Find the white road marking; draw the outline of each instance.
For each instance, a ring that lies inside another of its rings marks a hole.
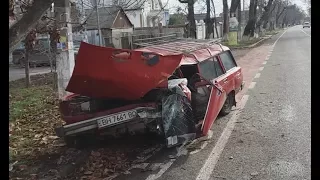
[[[262,63],[263,65],[267,64],[267,61],[265,61]]]
[[[211,152],[205,163],[201,169],[196,179],[197,180],[209,180],[212,173],[225,146],[234,128],[241,111],[244,107],[248,99],[249,95],[244,95],[241,100],[239,104],[240,108],[235,111],[230,119],[218,140],[215,146]]]
[[[301,31],[310,37],[312,36],[304,31],[305,30],[300,29]]]
[[[262,71],[264,68],[265,67],[261,67],[260,66],[259,71]]]
[[[256,83],[257,82],[251,82],[251,83],[248,88],[249,89],[253,89],[255,87]]]
[[[267,61],[270,57],[272,55],[270,54],[272,53],[269,53],[266,58]]]
[[[157,174],[152,174],[147,177],[146,180],[155,180],[162,176],[170,167],[174,162],[176,159],[171,159],[169,162],[161,166],[161,168]]]
[[[286,33],[288,29],[284,31],[278,38],[274,43],[272,46],[273,47],[274,47],[280,38]]]
[[[261,74],[259,73],[257,73],[254,78],[259,78]]]

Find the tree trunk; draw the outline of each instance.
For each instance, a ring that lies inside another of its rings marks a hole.
[[[228,39],[229,27],[229,23],[228,8],[229,10],[228,6],[228,2],[227,0],[223,0],[223,32],[224,40],[227,40]]]
[[[30,69],[29,64],[29,56],[30,52],[27,50],[26,49],[25,62],[25,75],[26,79],[25,83],[26,81],[26,86],[27,88],[30,87],[30,82],[31,82],[30,78],[30,74],[29,69]]]
[[[231,1],[230,12],[230,18],[233,12],[233,14],[234,14],[239,6],[240,3],[241,5],[240,0],[233,0]]]
[[[264,7],[264,13],[263,11],[262,15],[257,23],[257,26],[259,29],[262,24],[263,24],[264,27],[262,28],[265,28],[267,22],[268,22],[270,14],[271,7],[273,0],[269,0],[267,4],[268,5]]]
[[[210,39],[210,36],[212,32],[213,26],[213,24],[210,17],[210,0],[206,0],[207,13],[206,16],[206,37],[204,38],[209,39]]]
[[[214,22],[215,30],[217,34],[217,38],[219,38],[219,35],[217,27],[217,23],[216,14],[214,2],[215,1],[211,0],[212,5],[214,14]]]
[[[257,0],[250,0],[249,13],[249,19],[247,24],[244,30],[243,36],[248,36],[252,37],[254,36],[256,20],[256,12],[257,4]]]
[[[10,29],[9,30],[9,53],[10,53],[14,50],[16,45],[24,39],[28,32],[35,27],[38,21],[43,15],[49,7],[50,7],[54,0],[34,0],[32,5],[19,21],[12,25]]]
[[[241,3],[239,3],[238,6],[238,40],[240,41],[242,37],[241,36],[241,26],[242,28],[241,24],[242,20],[241,13]]]
[[[188,18],[190,30],[190,37],[192,38],[196,38],[196,25],[194,15],[194,0],[188,0]]]
[[[278,26],[279,20],[279,19],[284,12],[285,10],[285,8],[283,8],[281,12],[276,16],[276,26]]]

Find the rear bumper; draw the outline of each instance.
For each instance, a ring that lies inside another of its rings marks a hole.
[[[156,108],[146,107],[138,107],[131,110],[137,110],[137,114],[136,118],[116,124],[113,124],[109,126],[104,127],[100,129],[99,129],[98,125],[97,120],[102,118],[106,116],[103,116],[79,122],[66,125],[55,129],[56,135],[59,137],[72,136],[90,131],[99,130],[106,130],[112,127],[116,127],[116,126],[125,124],[129,124],[133,122],[142,121],[145,123],[151,122],[151,121],[161,117],[161,112],[158,112]],[[108,116],[113,114],[108,114],[110,115],[105,115]]]

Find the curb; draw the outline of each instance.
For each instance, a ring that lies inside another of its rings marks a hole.
[[[230,48],[231,50],[244,49],[248,49],[253,48],[263,43],[265,40],[270,39],[274,36],[280,33],[281,32],[280,30],[277,34],[271,35],[268,37],[262,37],[262,39],[261,39],[257,42],[253,44],[247,46],[239,47]]]
[[[248,49],[253,48],[259,45],[266,40],[271,38],[272,36],[271,37],[263,38],[261,39],[257,42],[253,44],[246,46],[240,47],[230,48],[231,50],[242,49]]]

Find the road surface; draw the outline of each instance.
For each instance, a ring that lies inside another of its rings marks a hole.
[[[245,92],[238,97],[243,99],[230,115],[217,119],[212,128],[210,140],[194,143],[197,144],[193,150],[189,148],[187,152],[179,150],[181,156],[168,158],[172,155],[177,155],[175,150],[163,150],[135,168],[128,173],[118,176],[117,180],[127,179],[138,180],[144,179],[149,180],[165,180],[169,179],[180,180],[243,180],[256,179],[267,180],[271,179],[294,180],[311,179],[311,36],[310,29],[302,29],[302,26],[295,26],[275,36],[263,45],[251,51],[237,63],[243,67],[246,83]]]
[[[9,67],[9,81],[12,81],[24,78],[25,76],[25,70],[24,68],[14,67]],[[30,75],[32,75],[48,73],[50,72],[50,67],[37,67],[35,68],[30,68]]]

